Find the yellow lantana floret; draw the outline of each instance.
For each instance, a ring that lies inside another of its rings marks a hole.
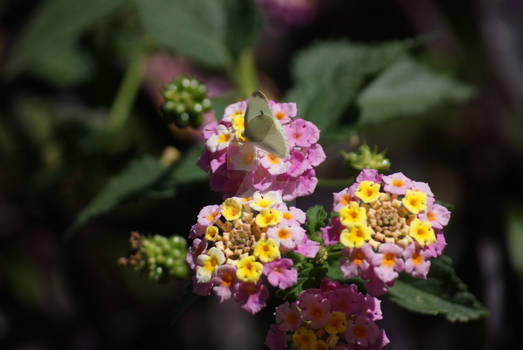
[[[256,283],[259,279],[262,273],[263,267],[261,263],[255,261],[255,256],[247,256],[240,259],[236,265],[236,277],[243,282],[247,282]]]
[[[366,210],[364,207],[360,207],[356,202],[350,202],[349,205],[344,206],[339,210],[339,214],[340,222],[345,226],[357,223],[365,223],[367,218],[366,217]]]
[[[341,232],[340,237],[340,241],[345,247],[354,248],[360,248],[367,241],[371,238],[370,233],[368,227],[359,223],[355,223],[357,224],[352,224]]]
[[[260,211],[264,209],[268,209],[273,206],[282,202],[282,198],[280,192],[276,191],[268,191],[270,192],[262,193],[258,192],[254,193],[252,201],[250,204],[251,208],[256,209],[254,210]]]
[[[375,201],[379,198],[380,192],[380,184],[375,183],[371,181],[362,181],[358,186],[354,195],[359,198],[366,203],[371,203]]]
[[[264,209],[256,216],[255,221],[258,226],[262,228],[269,226],[272,226],[278,224],[283,218],[283,213],[280,211],[276,209]]]
[[[422,246],[426,246],[436,242],[435,234],[431,226],[430,222],[422,221],[416,218],[411,222],[409,231],[409,235],[413,238]]]
[[[316,342],[316,334],[311,330],[304,327],[300,327],[293,335],[292,337],[295,345],[299,350],[306,350],[310,349],[313,343]]]
[[[270,262],[281,257],[280,252],[278,244],[272,237],[267,239],[262,239],[257,242],[254,248],[254,256],[258,258],[261,262],[266,263]]]
[[[217,247],[212,247],[204,254],[199,255],[197,261],[198,264],[196,277],[199,283],[204,283],[209,282],[216,267],[224,263],[226,259],[222,251],[216,248]]]
[[[227,198],[222,205],[221,212],[224,218],[229,221],[234,220],[240,218],[240,217],[242,213],[242,207],[240,203],[236,200],[232,198]]]
[[[422,211],[426,209],[426,203],[427,197],[426,193],[419,191],[407,190],[405,196],[402,200],[402,204],[412,213],[417,214]]]
[[[205,237],[208,241],[215,241],[218,239],[219,235],[219,230],[217,226],[211,225],[206,228]]]
[[[330,334],[336,334],[345,332],[347,326],[345,314],[342,312],[332,312],[329,321],[325,327],[325,331]]]

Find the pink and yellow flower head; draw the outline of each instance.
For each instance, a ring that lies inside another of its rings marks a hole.
[[[319,246],[308,240],[302,225],[306,214],[294,207],[289,208],[282,200],[281,192],[276,191],[256,192],[249,198],[232,197],[225,199],[221,205],[206,206],[200,211],[197,222],[191,229],[190,238],[194,239],[186,259],[190,267],[194,272],[194,290],[199,294],[207,295],[214,292],[222,301],[232,298],[242,303],[242,307],[252,313],[256,312],[264,306],[268,291],[261,281],[264,274],[269,284],[280,289],[289,288],[297,282],[297,272],[291,259],[281,257],[282,253],[291,251],[314,258]]]
[[[322,236],[324,244],[329,245],[339,242],[345,247],[340,263],[340,269],[345,277],[362,277],[366,281],[366,287],[378,295],[386,292],[386,286],[392,284],[399,272],[404,271],[418,278],[425,278],[430,264],[430,257],[438,257],[446,244],[442,230],[449,222],[450,212],[444,207],[435,203],[434,196],[427,183],[413,181],[400,172],[385,176],[372,169],[364,169],[358,176],[354,184],[334,194],[334,208],[338,215],[332,218],[329,226],[322,228]]]
[[[205,128],[203,135],[205,142],[205,148],[198,162],[198,166],[210,174],[210,183],[213,190],[224,193],[224,197],[229,197],[239,194],[243,196],[250,195],[256,191],[278,191],[286,202],[298,197],[312,194],[317,183],[314,168],[325,160],[325,155],[322,148],[318,143],[320,133],[317,127],[310,122],[296,117],[297,110],[295,103],[277,103],[269,100],[270,107],[276,119],[281,123],[287,137],[290,150],[288,158],[281,159],[247,141],[244,136],[244,115],[247,105],[247,101],[242,101],[228,106],[221,121]]]
[[[346,349],[351,348],[380,349],[389,343],[384,331],[379,329],[375,321],[381,319],[380,303],[376,298],[359,293],[355,285],[342,285],[324,278],[319,289],[308,289],[301,292],[296,303],[286,302],[277,307],[275,311],[276,323],[271,326],[266,338],[265,344],[272,350],[297,349]]]

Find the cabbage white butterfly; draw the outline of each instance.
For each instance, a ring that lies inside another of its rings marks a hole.
[[[285,158],[289,156],[289,148],[285,132],[281,124],[273,115],[266,97],[261,91],[254,91],[251,96],[246,109],[244,123],[245,129],[244,133],[248,141],[280,158]]]

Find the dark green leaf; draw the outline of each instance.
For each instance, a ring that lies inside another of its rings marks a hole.
[[[236,0],[221,0],[225,6],[227,17],[227,32],[226,36],[228,48],[234,57],[238,57],[244,49],[248,48],[253,46],[258,35],[261,25],[261,16],[257,7],[254,1]]]
[[[296,102],[298,106],[300,116],[315,123],[322,131],[337,122],[344,111],[354,99],[358,90],[368,76],[376,74],[407,51],[413,45],[412,41],[386,43],[379,45],[368,45],[356,44],[344,41],[326,42],[314,45],[300,53],[293,63],[293,76],[296,82],[295,86],[287,94],[284,100]]]
[[[451,259],[445,256],[442,256],[436,259],[433,259],[430,271],[428,275],[427,280],[415,279],[407,275],[403,274],[395,281],[394,286],[389,289],[388,295],[390,300],[405,308],[415,312],[434,315],[440,314],[444,315],[448,320],[452,322],[456,321],[465,322],[487,316],[488,312],[476,298],[476,297],[467,290],[467,286],[457,277],[453,268]]]
[[[131,197],[143,192],[157,184],[164,177],[170,172],[171,168],[163,166],[158,159],[150,156],[146,156],[130,163],[130,165],[119,174],[111,179],[101,191],[78,215],[72,226],[68,231],[68,235],[78,228],[86,223],[93,218],[99,215],[107,212],[123,201]]]
[[[189,1],[183,0],[136,0],[140,18],[144,28],[159,44],[181,55],[189,57],[203,64],[217,68],[230,66],[232,62],[231,54],[226,46],[227,36],[227,14],[222,1],[193,0]]]
[[[508,211],[507,224],[507,247],[510,259],[515,269],[521,278],[523,275],[523,207],[513,207]]]
[[[306,217],[305,228],[310,239],[316,239],[319,237],[318,233],[321,227],[325,226],[325,219],[327,218],[328,214],[321,205],[317,205],[308,209],[306,213]]]
[[[88,58],[80,51],[75,46],[78,39],[86,30],[99,20],[115,11],[117,7],[124,3],[124,0],[48,0],[35,11],[13,48],[12,53],[8,60],[5,70],[9,77],[29,69],[36,71],[38,74],[61,84],[72,83],[85,78],[88,67]],[[57,76],[65,73],[64,77]]]
[[[361,110],[360,123],[375,123],[398,117],[421,115],[436,107],[450,103],[459,103],[468,100],[472,94],[472,90],[468,85],[456,81],[445,75],[434,72],[424,65],[409,57],[405,57],[389,67],[377,78],[358,96],[357,103]]]

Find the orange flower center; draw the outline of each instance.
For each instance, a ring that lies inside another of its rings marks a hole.
[[[395,179],[392,181],[392,185],[396,187],[400,187],[403,186],[403,181],[400,179]]]
[[[280,111],[281,112],[278,112],[275,114],[275,118],[279,120],[281,120],[285,117],[284,113]]]

